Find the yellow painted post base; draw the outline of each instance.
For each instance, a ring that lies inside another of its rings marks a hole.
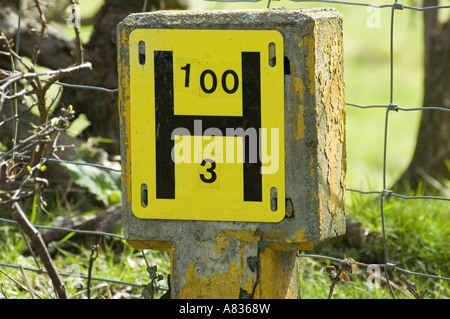
[[[189,265],[185,275],[186,282],[182,290],[174,290],[175,298],[202,299],[237,299],[241,298],[260,299],[296,299],[301,297],[301,292],[297,264],[296,252],[291,251],[285,252],[267,249],[261,255],[261,266],[255,265],[254,276],[245,277],[247,261],[243,260],[243,263],[238,265],[231,261],[229,271],[223,272],[217,269],[214,273],[209,269],[203,273],[196,269],[194,264]],[[177,277],[175,281],[181,281]]]
[[[167,250],[171,257],[171,298],[176,299],[237,299],[241,298],[262,299],[295,299],[301,297],[297,252],[295,250],[287,251],[273,249],[281,247],[269,244],[265,247],[258,244],[259,236],[255,236],[249,232],[230,232],[219,234],[214,241],[199,241],[193,242],[187,241],[173,245],[161,242],[151,242],[129,241],[129,244],[138,249],[148,249]]]
[[[299,260],[297,256],[297,251],[280,251],[267,248],[261,256],[261,282],[259,294],[261,299],[296,299],[301,298],[300,271],[299,264]]]

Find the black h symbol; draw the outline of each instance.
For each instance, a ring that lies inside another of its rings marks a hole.
[[[244,201],[262,201],[262,187],[261,164],[259,157],[260,150],[261,100],[260,52],[242,52],[242,94],[243,116],[210,116],[174,115],[173,51],[154,51],[155,81],[155,114],[156,158],[156,198],[175,199],[175,165],[171,157],[171,152],[174,145],[171,136],[174,129],[182,127],[194,133],[194,120],[201,120],[204,126],[219,128],[225,137],[226,128],[241,128],[245,130],[249,128],[255,128],[258,137],[256,163],[250,163],[249,142],[244,140],[244,151],[245,157],[243,165]]]

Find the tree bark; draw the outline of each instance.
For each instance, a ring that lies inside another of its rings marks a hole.
[[[425,46],[424,57],[424,66],[425,72],[424,85],[423,110],[414,154],[409,166],[396,184],[399,189],[404,190],[410,188],[415,191],[422,184],[424,191],[435,192],[438,184],[450,179],[450,156],[450,112],[435,110],[426,110],[430,106],[435,106],[450,109],[450,19],[443,23],[438,20],[439,10],[435,9],[424,10],[424,42]],[[439,4],[438,0],[423,1],[425,6],[434,6]]]

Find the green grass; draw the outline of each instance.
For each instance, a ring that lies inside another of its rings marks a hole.
[[[167,288],[167,276],[170,272],[170,266],[167,253],[156,251],[145,251],[135,250],[123,240],[106,236],[85,236],[69,232],[65,237],[50,244],[49,248],[55,267],[59,273],[73,276],[60,276],[66,286],[68,295],[74,298],[87,298],[87,280],[89,268],[89,263],[93,247],[98,244],[99,249],[97,257],[92,264],[91,278],[100,278],[105,280],[92,280],[90,285],[91,289],[91,298],[121,298],[132,299],[141,298],[142,286],[151,282],[146,266],[157,266],[157,273],[163,274],[164,280],[157,283],[162,287]],[[27,243],[18,227],[13,224],[0,222],[0,263],[38,269],[44,267],[37,256],[38,263],[29,251]],[[35,224],[47,226],[54,226],[58,220],[81,214],[94,214],[100,207],[84,213],[83,202],[92,201],[93,194],[78,198],[75,203],[62,204],[60,192],[44,193],[46,201],[50,204],[47,208],[50,214],[45,213],[38,207],[33,207],[32,200],[24,204],[24,210],[31,220],[30,213],[35,215]],[[25,281],[19,269],[0,266],[0,299],[26,299],[31,297],[30,292],[23,288]],[[25,273],[38,299],[57,298],[48,276],[27,269]],[[120,221],[112,231],[122,236],[122,226]],[[12,219],[7,209],[0,212],[0,218]],[[164,291],[156,292],[155,297],[161,296]],[[121,281],[125,283],[112,283],[107,280]],[[76,278],[80,274],[85,278]]]
[[[134,250],[124,243],[120,243],[124,248],[122,252],[118,253],[112,249],[111,243],[104,243],[101,248],[98,257],[93,263],[92,272],[92,278],[102,278],[106,281],[93,279],[90,285],[92,299],[104,298],[121,299],[119,298],[132,299],[141,298],[142,288],[126,284],[131,283],[138,285],[146,285],[150,280],[146,270],[146,264],[141,252]],[[65,285],[69,296],[73,296],[77,299],[82,298],[87,298],[87,279],[75,277],[79,275],[88,276],[88,268],[91,251],[85,247],[72,243],[72,247],[77,246],[82,252],[72,253],[66,248],[54,248],[59,252],[53,260],[59,273],[68,274],[73,276],[60,276]],[[26,271],[26,275],[35,293],[43,299],[56,298],[52,285],[47,276],[30,271]],[[0,299],[30,299],[30,292],[22,289],[5,275],[0,272]],[[160,265],[158,272],[163,274],[166,280],[168,271],[164,253],[147,253],[147,258],[150,264]],[[24,267],[37,268],[33,258],[20,255],[10,255],[8,259],[11,264],[20,265]],[[18,269],[2,267],[1,269],[24,286],[24,279]],[[123,284],[110,283],[107,279],[126,282]],[[167,286],[165,280],[159,283],[162,287]],[[117,245],[117,240],[112,241]]]
[[[150,282],[149,276],[146,270],[147,265],[143,256],[143,252],[134,250],[124,242],[118,239],[109,240],[103,239],[100,246],[98,257],[93,263],[91,278],[100,278],[105,280],[92,279],[90,286],[92,299],[105,298],[121,299],[119,298],[132,299],[141,298],[142,288],[138,285],[144,285]],[[81,244],[72,240],[65,243],[60,242],[52,245],[51,251],[58,252],[53,259],[57,271],[62,274],[67,274],[72,276],[60,276],[66,287],[68,295],[76,299],[87,298],[87,280],[91,251],[87,245]],[[0,237],[9,238],[8,242],[0,246],[1,255],[7,254],[7,260],[1,257],[1,262],[36,269],[38,268],[32,256],[24,256],[23,246],[23,241],[18,233],[10,229],[6,231],[2,226]],[[10,277],[14,278],[18,283],[25,284],[19,269],[4,267],[0,267],[4,271],[0,273],[0,299],[27,299],[31,297],[29,291],[20,288]],[[34,292],[43,299],[56,298],[51,282],[46,275],[26,270],[26,276],[32,287]],[[146,252],[147,263],[158,266],[158,273],[163,274],[165,280],[158,282],[161,287],[167,287],[166,279],[170,270],[167,262],[167,256],[162,252]],[[124,284],[107,282],[108,280],[122,281]],[[155,297],[159,296],[163,293],[156,293]],[[85,278],[77,278],[81,274]],[[10,241],[11,237],[17,240]]]
[[[387,245],[391,263],[406,270],[433,275],[449,276],[450,272],[450,220],[448,202],[433,200],[408,200],[391,198],[384,201],[384,211],[387,239]],[[384,263],[379,196],[348,193],[347,214],[362,224],[363,240],[360,247],[355,247],[342,240],[338,240],[332,245],[312,250],[305,253],[337,258],[341,259],[350,257],[359,262],[369,264]],[[122,240],[103,237],[100,242],[99,254],[93,264],[92,277],[118,280],[141,285],[147,284],[150,280],[147,271],[147,264],[141,252],[130,247]],[[54,262],[59,272],[71,274],[81,274],[87,276],[92,245],[98,243],[98,236],[79,241],[82,236],[72,235],[51,244],[50,249],[54,253]],[[302,297],[306,299],[326,299],[329,291],[330,281],[323,267],[332,264],[326,259],[300,257]],[[391,295],[385,283],[379,288],[368,288],[367,283],[368,272],[366,267],[360,266],[349,277],[349,282],[340,282],[334,290],[333,299],[390,299]],[[27,245],[17,227],[10,224],[0,224],[0,262],[37,268],[33,257],[27,254]],[[111,283],[93,280],[91,298],[141,298],[142,287]],[[450,298],[450,282],[414,276],[406,276],[409,280],[414,282],[419,293],[427,289],[430,293],[426,298],[446,299]],[[27,277],[36,293],[43,298],[56,298],[47,276],[26,270]],[[164,280],[160,282],[160,286],[167,287],[166,279],[170,271],[169,257],[166,253],[155,251],[146,251],[146,259],[150,265],[157,265],[157,272],[163,274]],[[0,273],[0,298],[30,298],[30,293],[22,289],[4,274]],[[36,209],[36,224],[54,225],[56,220],[63,217],[81,213],[64,211],[63,205],[48,208],[52,212],[51,217]],[[62,277],[68,287],[68,295],[86,299],[87,280],[70,277]],[[408,293],[404,282],[399,279],[399,273],[391,273],[391,279],[396,297],[408,299],[413,297]],[[0,268],[24,286],[24,281],[18,269],[2,267]],[[24,210],[31,213],[33,209],[28,205]],[[116,230],[121,234],[121,227]],[[1,216],[6,217],[6,211]]]
[[[448,277],[450,273],[450,225],[449,206],[448,202],[432,200],[408,200],[391,198],[385,200],[383,206],[389,262],[409,271]],[[341,240],[330,246],[316,249],[308,253],[343,259],[350,257],[357,261],[369,264],[384,263],[384,250],[382,238],[382,229],[379,198],[375,196],[355,194],[347,206],[348,215],[362,224],[365,235],[361,247],[356,248]],[[302,275],[303,298],[316,298],[327,297],[328,287],[330,283],[326,273],[320,271],[321,267],[328,265],[326,261],[304,257],[304,271]],[[360,266],[352,276],[350,282],[339,284],[340,293],[335,295],[336,298],[360,299],[375,298],[391,298],[387,285],[382,285],[381,289],[369,289],[366,284],[368,273],[366,268]],[[418,276],[407,276],[407,279],[414,282],[418,291],[428,290],[431,294],[428,298],[450,298],[450,282]],[[404,282],[399,279],[399,272],[390,275],[397,298],[413,298],[407,291]]]

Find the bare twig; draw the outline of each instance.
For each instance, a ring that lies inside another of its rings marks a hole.
[[[91,289],[90,289],[92,270],[94,261],[97,259],[99,252],[99,246],[98,244],[94,244],[92,248],[90,257],[89,262],[88,274],[87,285],[87,298],[90,299],[90,293]]]
[[[42,261],[53,284],[55,291],[60,299],[67,299],[67,296],[65,288],[57,272],[50,255],[43,241],[40,233],[31,223],[26,216],[21,207],[19,203],[14,203],[11,213],[13,218],[24,231],[30,238]]]
[[[44,41],[46,34],[45,30],[46,30],[47,25],[47,21],[46,20],[45,15],[41,7],[39,0],[34,0],[34,2],[39,13],[40,22],[41,26],[40,35],[38,43],[36,44],[32,59],[33,66],[36,67],[37,61],[40,51],[40,49]]]
[[[19,263],[19,268],[23,279],[25,284],[28,289],[29,294],[30,292],[31,299],[36,299],[34,291],[29,282],[28,278],[25,273],[23,268]]]
[[[15,284],[16,284],[18,288],[24,290],[24,291],[28,291],[27,287],[23,286],[22,284],[12,277],[7,273],[0,268],[0,272],[2,273],[7,277]]]
[[[64,76],[72,72],[83,69],[87,68],[91,69],[92,67],[91,63],[85,61],[85,63],[78,65],[56,70],[51,70],[43,72],[30,72],[26,73],[18,72],[11,72],[7,78],[0,81],[0,83],[4,83],[0,87],[0,91],[5,91],[7,87],[14,83],[23,79],[28,79],[37,78],[41,76],[45,77],[49,76],[52,78],[45,80],[46,84],[41,88],[48,90],[49,87]]]
[[[83,46],[82,43],[80,35],[79,27],[80,26],[76,24],[78,23],[74,23],[73,26],[75,33],[76,38],[77,56],[77,64],[83,64],[84,62]],[[74,6],[78,6],[78,0],[70,0],[72,5]]]
[[[425,296],[429,294],[431,293],[426,289],[421,293],[419,293],[416,289],[415,283],[409,280],[402,274],[400,275],[400,279],[406,283],[408,291],[417,299],[424,299]]]
[[[20,99],[27,95],[36,95],[37,99],[37,104],[40,115],[41,123],[45,122],[48,118],[48,113],[49,107],[48,107],[45,99],[46,93],[50,87],[61,79],[66,75],[72,72],[87,68],[91,70],[92,66],[90,62],[84,63],[74,66],[62,69],[36,73],[38,72],[30,72],[26,73],[18,72],[8,72],[2,71],[2,75],[7,77],[0,79],[0,111],[5,101],[10,100],[15,100]],[[28,90],[25,88],[19,92],[9,95],[6,93],[9,86],[10,86],[24,79],[27,80],[28,84],[32,86],[33,90]],[[41,83],[40,77],[50,77],[45,80],[45,84],[43,86]]]

